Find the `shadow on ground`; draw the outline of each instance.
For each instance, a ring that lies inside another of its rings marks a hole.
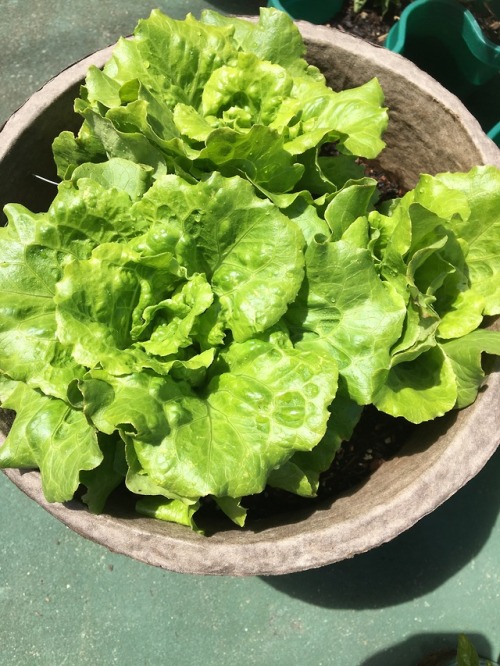
[[[359,666],[439,666],[448,662],[456,653],[458,635],[451,633],[443,634],[419,634],[409,637],[404,641],[381,651],[362,662]],[[494,657],[491,644],[483,635],[472,633],[467,635],[480,656],[491,659]]]
[[[268,584],[288,595],[321,607],[362,610],[394,606],[424,595],[436,589],[470,562],[481,550],[488,539],[500,510],[500,449],[479,474],[443,505],[393,541],[369,552],[348,560],[315,570],[273,577],[262,577]]]

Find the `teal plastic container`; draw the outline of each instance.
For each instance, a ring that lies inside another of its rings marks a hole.
[[[272,7],[285,12],[293,18],[297,20],[302,19],[316,24],[320,24],[324,23],[335,16],[341,10],[345,0],[268,0],[268,7]]]
[[[391,29],[385,41],[386,48],[407,57],[460,98],[478,120],[490,137],[500,145],[500,47],[485,37],[474,16],[456,0],[415,0],[403,10],[399,21]]]

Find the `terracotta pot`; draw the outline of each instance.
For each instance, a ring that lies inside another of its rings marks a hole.
[[[279,574],[317,567],[345,559],[389,541],[440,505],[478,472],[496,449],[500,430],[499,397],[500,377],[498,373],[490,375],[486,387],[473,406],[444,420],[421,427],[396,458],[384,464],[362,486],[333,501],[312,508],[309,512],[260,521],[243,530],[226,526],[205,538],[183,527],[137,516],[122,506],[110,507],[105,515],[92,515],[77,501],[64,504],[48,504],[42,496],[39,473],[9,470],[5,473],[23,491],[75,531],[111,549],[147,563],[180,572],[240,575]],[[420,172],[461,171],[478,164],[494,163],[500,166],[500,153],[458,99],[402,57],[331,29],[304,23],[300,25],[308,47],[308,59],[321,68],[335,89],[356,86],[377,75],[385,91],[392,118],[386,136],[388,147],[379,161],[383,168],[394,173],[405,186],[413,187]],[[72,115],[72,103],[89,64],[102,65],[111,54],[108,48],[67,69],[32,97],[6,125],[0,136],[0,202],[18,201],[41,211],[53,197],[53,187],[34,180],[32,174],[52,174],[50,143],[62,129],[78,127],[79,120]],[[5,433],[9,424],[5,422],[0,426]]]

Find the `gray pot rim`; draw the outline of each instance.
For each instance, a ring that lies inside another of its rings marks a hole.
[[[408,443],[397,457],[385,463],[361,487],[310,513],[307,517],[274,524],[267,522],[250,529],[229,529],[204,537],[183,527],[137,516],[99,515],[90,514],[83,505],[75,501],[64,504],[49,504],[43,497],[39,472],[33,471],[5,470],[6,477],[41,506],[76,532],[114,551],[152,565],[183,573],[230,575],[270,575],[294,572],[321,566],[352,557],[389,541],[410,527],[445,501],[479,472],[496,450],[499,443],[500,419],[498,400],[500,385],[499,365],[487,378],[487,387],[472,406],[439,425],[440,437],[430,446],[426,443],[433,439],[432,426],[419,432],[418,436]],[[404,73],[414,86],[431,95],[459,121],[463,131],[472,138],[480,156],[480,163],[500,165],[500,152],[457,98],[404,58],[333,29],[298,22],[305,40],[320,46],[334,41],[348,53],[378,59],[385,68],[400,75]],[[111,55],[112,47],[97,52],[63,71],[29,99],[6,123],[0,135],[0,162],[13,150],[18,138],[38,117],[70,88],[82,80],[91,64],[101,66]]]

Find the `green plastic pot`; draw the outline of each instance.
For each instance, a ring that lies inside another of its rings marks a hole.
[[[285,12],[295,19],[299,19],[306,20],[312,23],[319,24],[324,23],[335,16],[341,10],[345,0],[268,0],[268,6]]]
[[[500,139],[500,129],[498,125],[500,118],[500,47],[485,37],[473,14],[456,0],[415,0],[402,11],[400,19],[389,31],[385,44],[387,48],[408,58],[459,97],[479,121],[482,127],[497,144]]]
[[[500,146],[500,121],[488,131],[488,136],[499,146]]]

